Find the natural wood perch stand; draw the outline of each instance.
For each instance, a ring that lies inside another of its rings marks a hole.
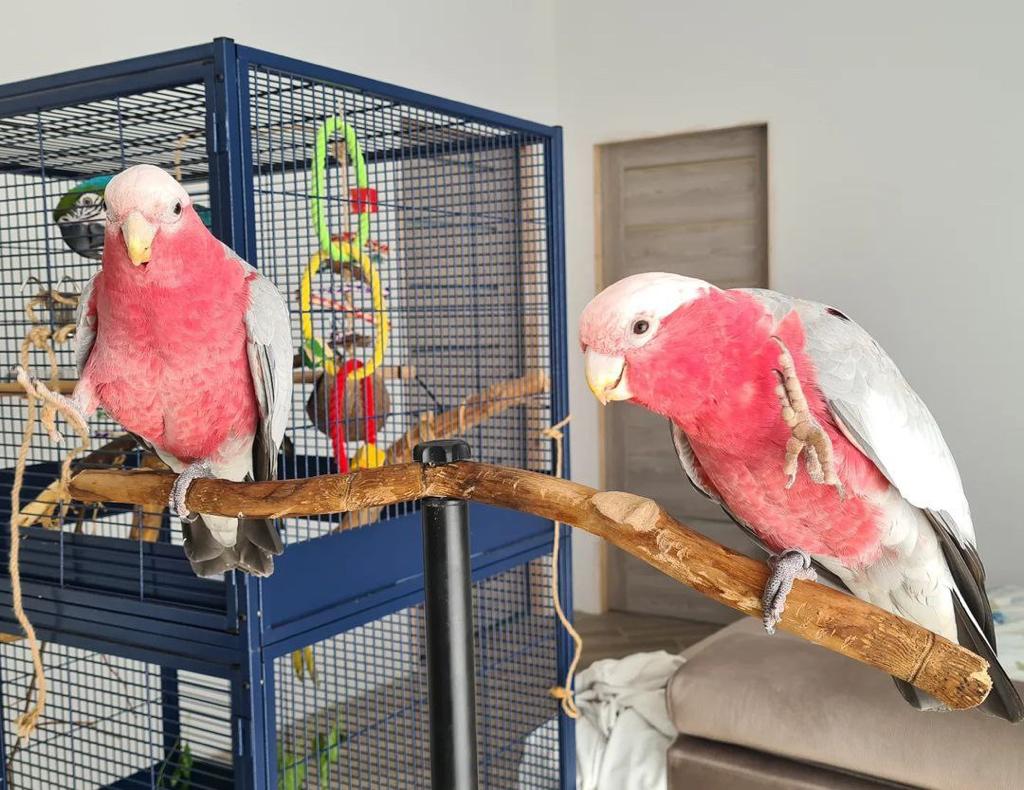
[[[765,564],[733,552],[676,521],[652,500],[621,492],[600,492],[579,484],[528,471],[469,462],[429,468],[416,464],[401,464],[331,476],[262,483],[237,483],[220,480],[197,480],[190,488],[187,503],[191,511],[228,516],[285,517],[350,512],[433,496],[460,498],[522,511],[574,525],[607,540],[699,592],[753,617],[761,617],[760,595],[769,573]],[[904,679],[956,709],[979,706],[992,688],[986,660],[927,630],[855,598],[816,583],[796,581],[779,627],[810,641]],[[83,471],[71,480],[71,495],[84,502],[113,502],[162,507],[166,503],[174,476],[168,472],[143,471]]]

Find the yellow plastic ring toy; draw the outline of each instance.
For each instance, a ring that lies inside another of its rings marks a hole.
[[[334,351],[314,332],[312,316],[312,280],[319,272],[321,265],[332,257],[328,252],[321,250],[312,256],[305,269],[300,284],[300,306],[302,334],[304,339],[303,348],[313,367],[321,367],[330,377],[337,374]],[[369,257],[364,254],[358,258],[360,267],[366,277],[370,280],[373,311],[376,327],[372,359],[349,375],[353,380],[358,381],[370,375],[382,364],[390,330],[388,317],[384,306],[382,289],[379,273]],[[357,260],[350,242],[340,241],[341,260],[350,261]]]

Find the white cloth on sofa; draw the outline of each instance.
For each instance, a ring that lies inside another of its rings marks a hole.
[[[620,660],[608,659],[595,662],[577,676],[575,699],[581,714],[576,726],[577,790],[666,790],[666,751],[677,733],[668,715],[665,697],[666,684],[684,661],[682,657],[662,651],[630,655]]]

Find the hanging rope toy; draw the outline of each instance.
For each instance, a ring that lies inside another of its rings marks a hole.
[[[560,622],[575,644],[573,658],[567,671],[564,685],[552,687],[549,692],[552,697],[559,700],[563,712],[572,719],[578,719],[580,714],[574,698],[573,684],[574,676],[582,654],[583,640],[566,615],[561,605],[559,590],[559,577],[558,573],[559,561],[561,523],[555,520],[551,565],[551,574],[550,591],[555,611]],[[570,415],[559,422],[542,431],[542,435],[552,440],[555,444],[555,475],[562,478],[564,461],[563,456],[564,427],[572,420]]]
[[[365,158],[354,129],[340,115],[326,119],[316,132],[311,193],[311,216],[320,249],[307,264],[300,286],[300,304],[304,355],[314,368],[322,368],[329,376],[337,375],[333,348],[314,333],[312,315],[312,279],[316,276],[325,260],[339,264],[339,273],[345,270],[361,278],[370,285],[374,319],[379,319],[374,338],[374,359],[383,354],[387,341],[387,323],[379,277],[365,249],[370,240],[370,214],[377,212],[377,193],[369,185]],[[355,231],[332,237],[327,219],[327,183],[328,141],[338,135],[344,140],[344,145],[336,147],[335,154],[346,183],[349,162],[354,168],[356,187],[350,190],[347,203],[343,203],[347,223],[350,206],[358,217]],[[378,360],[373,367],[358,374],[358,379],[371,374],[379,364]],[[349,317],[354,323],[359,317],[366,321],[367,316],[359,316],[352,307]]]
[[[379,447],[377,440],[377,424],[375,386],[375,376],[367,376],[357,379],[355,374],[364,366],[359,360],[348,360],[341,374],[346,378],[346,383],[351,382],[361,389],[360,400],[363,410],[361,417],[363,432],[363,443],[347,467],[352,469],[375,468],[386,464],[386,452]],[[333,425],[343,425],[345,417],[344,400],[336,396],[330,403],[328,418]],[[344,457],[346,453],[344,440],[342,436],[335,446],[340,448],[339,457]],[[349,391],[343,387],[335,391],[346,396]]]
[[[377,194],[369,186],[366,162],[355,131],[340,115],[325,120],[316,133],[311,208],[312,218],[321,250],[309,260],[300,284],[300,309],[304,355],[314,367],[322,368],[327,376],[335,378],[334,397],[327,397],[327,415],[337,463],[341,471],[348,471],[349,462],[345,439],[337,426],[345,421],[346,412],[338,406],[345,398],[349,383],[361,383],[361,397],[364,443],[350,464],[356,468],[369,468],[384,465],[384,455],[376,443],[377,417],[376,389],[383,389],[383,380],[378,376],[376,388],[373,375],[382,364],[390,333],[390,324],[385,305],[381,279],[373,258],[379,262],[386,251],[386,246],[370,242],[370,214],[377,212]],[[340,374],[333,344],[326,342],[314,332],[312,281],[327,258],[341,267],[340,271],[349,275],[350,282],[360,281],[369,286],[372,311],[369,315],[355,309],[354,301],[319,298],[319,306],[346,311],[352,331],[346,334],[351,353],[359,343],[358,324],[368,325],[373,334],[371,358],[365,362],[353,359],[344,361]],[[331,235],[326,216],[326,173],[328,157],[328,140],[337,135],[343,138],[345,147],[336,149],[336,158],[347,174],[348,162],[354,166],[356,186],[349,194],[351,206],[358,217],[356,233],[339,237]]]
[[[377,192],[369,187],[365,159],[354,130],[339,116],[327,119],[318,129],[315,140],[314,168],[312,176],[311,202],[313,223],[321,249],[328,252],[333,261],[352,261],[352,251],[362,251],[370,236],[370,214],[377,212]],[[344,242],[330,234],[326,214],[326,172],[328,155],[327,140],[340,133],[344,139],[344,151],[355,168],[356,189],[350,190],[349,196],[352,206],[358,215],[357,229],[354,235],[354,244],[348,250],[344,249]]]
[[[24,311],[29,322],[34,325],[43,324],[60,327],[58,334],[64,334],[56,340],[61,343],[75,329],[75,312],[78,306],[80,295],[77,290],[61,290],[61,287],[71,279],[66,275],[58,282],[56,287],[48,288],[36,276],[30,275],[21,286],[22,294],[31,285],[36,285],[37,292],[25,302]],[[37,308],[45,308],[50,314],[46,317],[41,317],[37,312]]]
[[[64,342],[71,334],[67,325],[54,333],[48,326],[36,325],[30,329],[20,348],[20,363],[16,370],[17,380],[26,393],[26,420],[21,444],[19,448],[11,490],[10,550],[8,567],[11,583],[12,609],[27,638],[32,658],[35,676],[36,702],[17,718],[16,725],[18,736],[22,741],[27,740],[37,727],[45,707],[47,688],[40,643],[24,609],[20,576],[20,529],[22,522],[20,499],[31,442],[39,419],[53,441],[60,442],[62,438],[56,427],[56,416],[59,412],[74,428],[80,439],[80,444],[67,453],[61,466],[58,488],[60,502],[66,502],[71,463],[76,455],[86,450],[89,444],[88,428],[74,409],[67,407],[66,400],[52,392],[45,384],[28,376],[29,354],[33,349],[46,352],[49,362],[51,388],[57,385],[59,371],[53,341]]]
[[[370,241],[370,215],[377,212],[377,191],[369,187],[366,162],[354,129],[339,116],[327,119],[316,132],[311,194],[311,216],[321,250],[310,258],[300,282],[300,315],[303,361],[323,372],[306,406],[311,420],[330,437],[336,463],[341,473],[354,469],[380,467],[386,463],[386,454],[377,443],[377,430],[389,406],[383,378],[379,373],[390,336],[390,323],[384,301],[384,291],[377,265],[388,248]],[[347,186],[349,163],[354,167],[356,187],[349,190],[345,225],[352,212],[358,217],[355,231],[332,236],[327,219],[327,188],[328,141],[339,135],[345,142],[335,148],[335,157],[342,171],[342,180]],[[343,294],[313,295],[313,281],[325,263],[353,289],[368,286],[372,310],[368,313],[356,308],[356,300]],[[346,331],[327,342],[314,330],[313,307],[344,313]],[[301,680],[307,675],[316,683],[317,677],[311,646],[292,653],[293,669]],[[370,355],[365,361],[354,358],[358,348],[367,346],[363,327],[372,335]],[[351,458],[348,450],[349,440],[363,443]]]
[[[307,415],[316,428],[331,438],[337,470],[342,474],[354,468],[367,468],[383,465],[383,452],[377,448],[377,436],[390,410],[390,399],[380,370],[357,381],[352,374],[363,362],[351,359],[345,362],[341,370],[333,377],[325,373],[320,375],[307,403]],[[349,442],[365,442],[350,463]]]

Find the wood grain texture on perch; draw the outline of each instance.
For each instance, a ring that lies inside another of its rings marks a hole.
[[[522,511],[571,524],[607,540],[697,591],[750,616],[761,618],[760,596],[768,575],[766,564],[731,551],[673,519],[654,501],[628,493],[606,492],[534,472],[471,462],[464,462],[430,469],[417,464],[398,464],[339,475],[273,482],[239,483],[217,480],[197,480],[189,490],[187,504],[191,511],[229,516],[278,517],[350,512],[433,496],[454,497]],[[984,701],[992,686],[985,659],[915,624],[848,595],[813,582],[796,581],[779,627],[803,638],[905,680],[957,710],[974,707]],[[142,471],[82,471],[71,480],[71,495],[85,502],[104,501],[154,506],[166,502],[174,476],[168,472]]]

